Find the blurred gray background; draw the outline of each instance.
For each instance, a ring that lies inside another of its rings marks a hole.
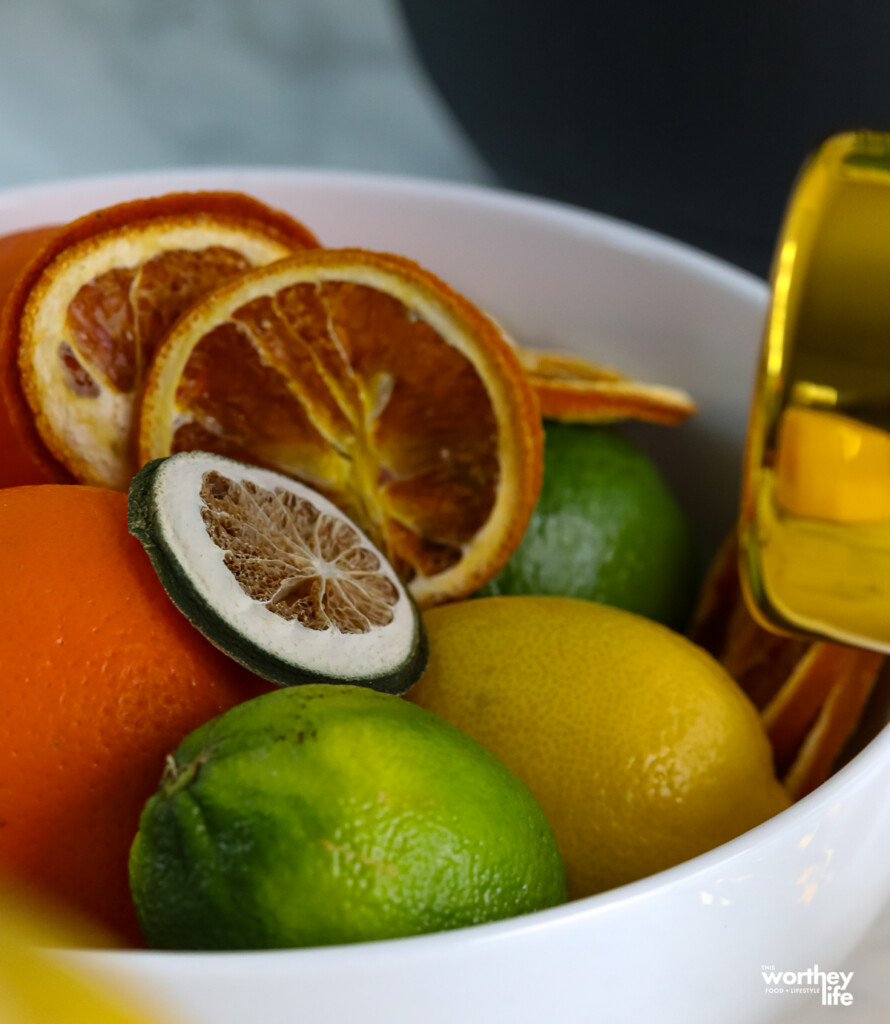
[[[335,167],[484,182],[491,178],[434,91],[413,54],[395,4],[389,0],[0,0],[0,187],[95,173],[218,165]]]

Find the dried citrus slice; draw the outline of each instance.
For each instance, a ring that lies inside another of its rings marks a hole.
[[[679,389],[639,382],[609,367],[603,366],[579,356],[543,350],[517,348],[517,354],[537,395],[543,418],[566,422],[589,423],[605,423],[626,420],[638,420],[675,426],[695,412],[697,407],[689,395]]]
[[[402,694],[420,677],[427,660],[427,641],[420,613],[401,580],[381,553],[339,509],[315,491],[280,474],[208,453],[188,452],[153,461],[137,473],[129,492],[129,529],[145,547],[171,599],[209,640],[260,676],[283,685],[317,682],[344,682]]]
[[[830,775],[833,767],[858,725],[883,665],[883,657],[876,652],[862,650],[855,652],[848,648],[842,648],[847,654],[842,673],[831,688],[783,779],[783,783],[793,799],[798,799],[812,791]]]
[[[752,617],[743,598],[738,569],[739,552],[737,532],[733,531],[714,561],[689,632],[690,637],[716,657],[756,705],[773,749],[777,771],[792,799],[800,799],[828,778],[856,728],[886,660],[880,653],[834,644],[809,641],[767,632]]]
[[[542,433],[535,398],[510,346],[482,312],[431,274],[403,257],[352,250],[316,250],[303,252],[225,284],[190,309],[164,338],[144,384],[139,440],[142,461],[199,448],[273,468],[322,491],[357,522],[383,550],[422,606],[467,596],[500,570],[521,539],[540,490]]]
[[[133,408],[145,369],[160,336],[188,305],[213,287],[239,273],[317,243],[313,235],[299,223],[253,199],[236,193],[181,193],[123,204],[89,214],[57,231],[29,265],[8,299],[0,329],[0,344],[7,364],[18,362],[18,377],[10,401],[31,407],[13,419],[35,423],[38,437],[31,437],[81,482],[125,490],[136,468],[132,430]]]

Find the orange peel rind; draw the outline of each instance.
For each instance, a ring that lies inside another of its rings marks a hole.
[[[875,652],[844,649],[846,653],[842,668],[819,711],[817,718],[807,733],[791,765],[785,774],[783,781],[792,799],[799,799],[813,790],[828,777],[838,756],[857,726],[884,662],[883,657]]]
[[[466,597],[497,573],[519,544],[537,500],[542,474],[542,430],[535,396],[512,348],[487,316],[428,271],[404,257],[358,250],[307,250],[224,283],[185,313],[162,341],[143,387],[138,452],[142,462],[186,450],[207,450],[284,473],[323,493],[356,521],[395,566],[421,607]]]
[[[808,641],[767,632],[752,618],[743,599],[738,572],[738,540],[734,531],[714,561],[689,630],[689,637],[716,657],[756,705],[773,750],[777,770],[792,799],[800,799],[827,779],[856,728],[886,659],[879,653],[841,645]]]
[[[144,371],[159,336],[194,299],[224,278],[318,243],[310,231],[291,217],[239,192],[174,193],[120,204],[83,216],[55,232],[29,263],[8,298],[0,322],[3,392],[15,433],[51,477],[125,490],[136,468],[132,438],[133,411]]]
[[[543,418],[569,422],[594,424],[633,420],[676,426],[697,411],[697,406],[690,396],[680,389],[637,381],[614,369],[575,355],[520,347],[516,352],[537,396]]]

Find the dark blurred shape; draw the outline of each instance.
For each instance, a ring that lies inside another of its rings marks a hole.
[[[826,134],[850,128],[890,129],[890,5],[876,0],[756,0],[710,3],[686,0],[617,0],[613,3],[570,0],[400,0],[410,29],[431,76],[485,159],[508,187],[565,200],[639,223],[707,250],[765,276],[783,208],[801,161]]]

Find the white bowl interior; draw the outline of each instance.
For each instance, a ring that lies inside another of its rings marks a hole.
[[[890,756],[886,733],[849,767],[796,807],[727,846],[649,880],[560,909],[459,933],[342,949],[216,956],[133,953],[87,956],[93,967],[119,970],[176,998],[198,1021],[285,1020],[345,1021],[357,1012],[393,1024],[415,1020],[422,1004],[428,1022],[467,1020],[590,1020],[595,1009],[606,1020],[747,1021],[771,1019],[778,1011],[731,972],[759,941],[774,943],[753,956],[768,962],[790,951],[805,957],[825,927],[806,924],[809,901],[801,908],[799,876],[809,870],[828,894],[818,904],[834,929],[831,950],[847,948],[864,929],[878,890],[890,890],[890,868],[879,872],[854,833]],[[184,189],[233,188],[251,193],[302,218],[326,244],[395,251],[419,260],[496,316],[521,342],[581,352],[649,380],[686,388],[700,403],[700,414],[680,429],[638,426],[630,433],[659,460],[699,532],[704,557],[715,549],[736,516],[741,448],[766,299],[764,282],[667,240],[569,207],[471,187],[355,175],[267,170],[224,170],[141,175],[43,186],[0,193],[0,233],[62,220],[126,198]],[[677,942],[714,963],[709,986],[692,973],[676,1014],[665,1007],[661,994],[684,974]],[[890,840],[890,813],[871,821],[871,840]],[[634,963],[646,956],[652,997],[636,982]],[[865,871],[872,871],[870,902],[849,887]],[[788,922],[772,919],[782,907]],[[828,876],[848,880],[829,887]]]

